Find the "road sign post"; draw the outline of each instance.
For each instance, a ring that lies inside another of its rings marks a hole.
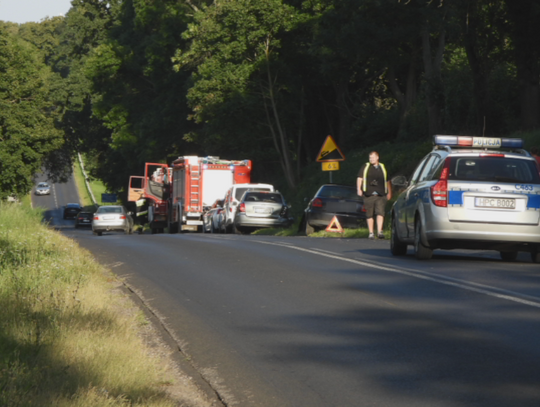
[[[332,176],[332,172],[340,169],[339,162],[346,160],[343,154],[335,142],[333,138],[329,135],[326,139],[320,151],[318,156],[317,161],[322,163],[322,170],[329,172],[330,183],[333,183]]]

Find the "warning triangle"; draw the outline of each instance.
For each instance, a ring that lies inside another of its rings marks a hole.
[[[327,232],[332,232],[343,233],[344,231],[339,222],[336,216],[334,216],[332,220],[326,229]]]
[[[317,162],[332,161],[344,161],[345,157],[331,136],[329,135],[326,139],[320,152],[317,158]]]

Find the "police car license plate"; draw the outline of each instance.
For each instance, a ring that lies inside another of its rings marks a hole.
[[[482,197],[475,197],[475,207],[490,208],[494,208],[515,209],[516,207],[516,200],[514,199],[487,198]]]

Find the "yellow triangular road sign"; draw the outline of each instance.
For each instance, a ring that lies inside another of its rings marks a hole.
[[[326,139],[320,152],[317,158],[317,162],[336,161],[344,161],[345,157],[335,142],[333,138],[329,135]]]
[[[327,232],[331,232],[342,233],[344,232],[336,216],[334,216],[332,220],[326,229]]]

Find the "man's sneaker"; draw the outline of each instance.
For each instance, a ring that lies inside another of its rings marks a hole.
[[[381,232],[379,232],[378,237],[378,239],[385,239],[385,235]]]
[[[369,233],[368,239],[373,240],[375,239],[375,237],[373,233]]]

